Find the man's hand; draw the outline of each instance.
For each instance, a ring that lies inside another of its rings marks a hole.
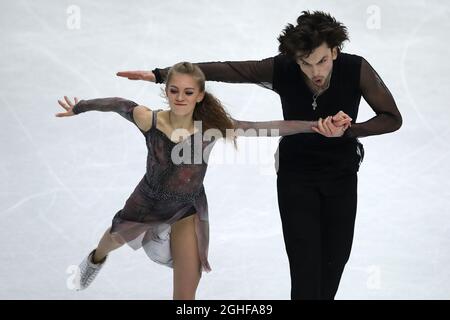
[[[312,127],[312,130],[324,136],[329,137],[340,137],[344,134],[349,126],[350,128],[352,119],[348,115],[341,111],[334,116],[330,116],[324,119],[319,118],[317,127]]]
[[[125,77],[129,79],[130,80],[143,80],[153,82],[155,82],[156,79],[154,73],[151,71],[121,71],[123,72],[118,72],[116,75],[120,77]]]

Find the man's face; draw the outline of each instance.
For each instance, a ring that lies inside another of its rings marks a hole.
[[[337,48],[330,49],[325,41],[322,45],[314,49],[310,55],[306,57],[301,57],[301,53],[298,54],[296,61],[300,66],[300,67],[303,72],[307,77],[315,86],[320,88],[325,86],[333,66],[333,62],[337,57]]]

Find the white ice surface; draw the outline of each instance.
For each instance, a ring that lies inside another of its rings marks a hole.
[[[0,153],[0,299],[171,299],[172,269],[152,263],[143,252],[124,247],[112,254],[108,263],[88,291],[74,292],[67,288],[69,266],[78,264],[97,242],[144,173],[146,152],[144,141],[138,130],[116,114],[94,112],[70,118],[56,118],[53,114],[63,111],[55,101],[65,95],[87,98],[121,96],[155,108],[164,106],[159,85],[115,77],[116,71],[168,66],[182,60],[195,62],[206,61],[260,59],[277,54],[277,36],[288,22],[293,23],[303,9],[328,11],[348,26],[351,39],[343,51],[363,55],[377,70],[393,93],[404,118],[402,129],[394,134],[360,139],[365,144],[366,156],[359,175],[359,200],[353,249],[336,299],[450,299],[450,168],[449,53],[450,7],[447,1],[299,1],[254,0],[250,1],[48,1],[17,0],[0,3]],[[273,157],[278,138],[266,138],[256,143],[255,137],[240,140],[238,153],[219,143],[213,152],[205,183],[209,203],[211,232],[210,259],[213,271],[203,275],[197,294],[198,299],[288,299],[290,287],[288,263],[284,247],[278,210]],[[250,120],[282,119],[279,97],[274,93],[254,85],[238,85],[209,82],[207,87],[221,99],[236,118]],[[81,11],[80,30],[67,27],[69,5],[77,5]],[[380,9],[380,29],[369,29],[367,10],[373,4]],[[362,100],[358,123],[373,116],[372,109]],[[248,154],[255,154],[254,144],[265,151],[257,162],[245,161]],[[231,154],[244,164],[220,163],[224,157]]]

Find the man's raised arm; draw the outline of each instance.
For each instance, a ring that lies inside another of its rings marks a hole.
[[[207,81],[216,81],[232,83],[250,83],[257,84],[265,88],[272,90],[273,76],[273,70],[274,58],[272,57],[261,60],[247,61],[206,62],[196,63],[201,69],[205,75]],[[165,81],[167,74],[170,68],[156,68],[151,71],[124,71],[116,73],[118,76],[125,77],[131,80],[145,80],[160,83],[166,82]]]

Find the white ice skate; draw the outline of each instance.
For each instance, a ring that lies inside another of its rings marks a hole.
[[[93,257],[95,250],[93,250],[81,263],[79,266],[79,274],[78,276],[79,282],[77,286],[77,290],[83,290],[87,288],[92,282],[95,278],[105,263],[107,259],[107,257],[104,258],[103,261],[96,264],[93,263]]]

